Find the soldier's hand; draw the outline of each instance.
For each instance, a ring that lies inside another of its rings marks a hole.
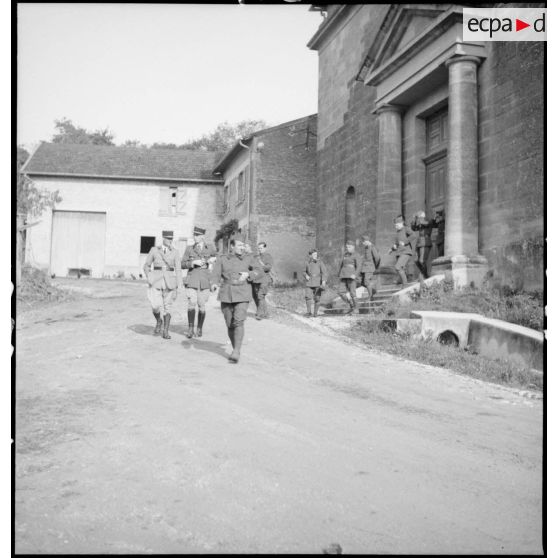
[[[240,272],[239,277],[239,278],[241,281],[245,280],[249,277],[249,273],[247,272]]]
[[[211,288],[211,292],[216,292],[218,288],[218,285],[214,284],[212,284],[210,290]]]
[[[349,277],[354,280],[355,278],[356,280],[356,275],[354,274],[353,274]]]
[[[307,281],[310,280],[310,276],[307,274],[305,274],[305,278]]]
[[[326,286],[326,282],[324,281],[323,280],[321,284],[322,288],[324,288],[325,290]]]

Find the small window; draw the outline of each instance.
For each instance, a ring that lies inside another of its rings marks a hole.
[[[148,254],[150,250],[154,245],[155,247],[155,237],[153,236],[141,236],[140,239],[140,254]]]
[[[176,187],[170,187],[170,211],[172,215],[175,215],[177,211],[177,206],[178,188]]]

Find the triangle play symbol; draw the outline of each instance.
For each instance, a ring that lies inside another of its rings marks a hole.
[[[531,25],[521,20],[516,18],[516,31],[519,31],[528,27]]]

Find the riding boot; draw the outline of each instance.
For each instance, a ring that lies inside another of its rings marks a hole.
[[[188,331],[186,335],[188,339],[192,338],[194,336],[194,332],[195,314],[196,313],[195,308],[193,309],[188,309],[187,313],[188,317]]]
[[[229,362],[237,363],[240,357],[240,350],[244,334],[244,327],[245,326],[241,325],[234,328],[233,331],[234,342],[233,346],[234,348],[229,358]]]
[[[401,283],[402,287],[406,287],[407,285],[407,278],[405,270],[399,269],[397,271],[401,280]]]
[[[314,308],[313,317],[317,317],[318,315],[318,311],[320,304],[319,302],[315,302],[314,304]]]
[[[161,330],[163,322],[161,318],[160,312],[153,311],[153,314],[156,319],[156,326],[153,332],[154,335],[159,335],[161,332]]]
[[[233,348],[234,350],[234,328],[230,327],[228,327],[228,336],[230,341]]]
[[[205,317],[205,311],[198,310],[197,334],[198,337],[202,337],[202,330]]]
[[[311,317],[312,315],[312,305],[311,300],[306,300],[306,303],[307,311],[305,315],[305,317]]]
[[[169,339],[171,338],[168,332],[171,318],[171,315],[168,313],[164,315],[164,319],[163,332],[162,337],[165,339]]]

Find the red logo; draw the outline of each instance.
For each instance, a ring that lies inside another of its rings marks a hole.
[[[531,26],[531,25],[521,20],[516,18],[515,22],[516,24],[516,32]]]

